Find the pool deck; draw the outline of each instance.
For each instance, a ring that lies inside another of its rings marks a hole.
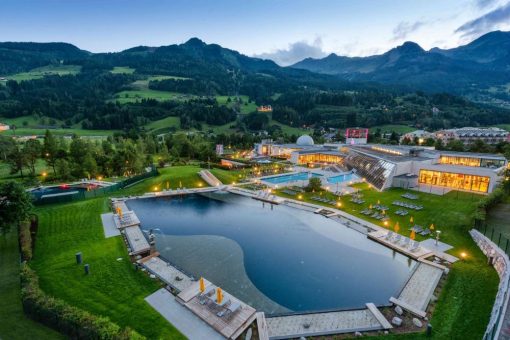
[[[422,318],[426,316],[426,310],[435,289],[444,272],[443,270],[435,266],[421,262],[416,269],[402,290],[398,298],[391,297],[390,302],[400,306],[404,309]]]
[[[256,311],[254,308],[237,299],[227,292],[223,290],[224,300],[230,300],[232,303],[239,302],[241,308],[234,312],[221,317],[216,314],[226,307],[221,307],[214,301],[214,296],[205,300],[206,304],[201,304],[198,297],[200,293],[199,288],[199,282],[193,282],[193,284],[177,296],[176,300],[227,339],[235,339],[245,331],[255,320],[257,316]],[[212,283],[204,279],[206,287],[213,285]]]
[[[123,232],[126,237],[129,247],[129,255],[137,255],[146,252],[150,251],[150,246],[139,226],[129,226],[131,227],[124,228],[122,232]]]
[[[156,253],[151,256],[142,259],[137,261],[141,265],[157,277],[166,284],[170,286],[180,292],[190,287],[193,283],[193,279],[187,275],[159,257],[159,253]]]
[[[304,314],[299,314],[284,316],[266,317],[266,321],[268,326],[269,339],[283,339],[336,334],[349,333],[389,329],[393,327],[389,323],[372,303],[369,307],[361,309]]]

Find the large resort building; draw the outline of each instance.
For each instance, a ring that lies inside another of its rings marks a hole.
[[[450,190],[458,190],[476,193],[490,193],[502,179],[503,173],[508,164],[504,156],[497,155],[462,152],[440,151],[430,147],[394,145],[362,144],[358,145],[334,143],[330,144],[316,145],[311,137],[306,135],[298,138],[296,144],[277,144],[268,139],[255,146],[255,153],[259,156],[269,156],[287,160],[293,164],[313,168],[335,165],[347,172],[352,172],[379,190],[383,190],[393,187],[413,188],[438,192]]]

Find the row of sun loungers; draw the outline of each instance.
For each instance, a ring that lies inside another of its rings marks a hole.
[[[381,214],[379,212],[368,209],[365,209],[361,211],[361,213],[367,216],[383,221],[389,220],[389,218],[387,215]]]
[[[402,195],[400,195],[404,198],[410,199],[412,200],[416,200],[420,198],[416,195],[410,193],[406,193]]]
[[[336,204],[336,202],[335,200],[331,200],[326,198],[316,196],[312,196],[311,199],[315,201],[326,203],[334,205]]]
[[[396,215],[404,216],[408,215],[409,212],[408,211],[403,209],[400,209],[396,211],[395,212]]]
[[[387,206],[379,204],[375,204],[374,206],[373,204],[373,208],[377,210],[384,211],[388,210],[389,208]]]
[[[422,228],[422,227],[418,225],[414,225],[413,227],[408,230],[410,230],[423,236],[427,236],[427,235],[431,234],[431,232],[430,230],[426,228]]]
[[[415,252],[419,250],[420,246],[419,242],[411,240],[411,239],[396,233],[389,231],[387,235],[385,236],[385,240],[386,240],[396,245],[405,249],[407,249],[411,252]]]
[[[237,300],[230,297],[229,295],[225,294],[224,298],[222,299],[221,303],[217,303],[215,295],[216,289],[217,287],[211,284],[205,288],[204,292],[200,293],[197,298],[200,304],[205,305],[211,305],[215,307],[215,308],[220,306],[221,310],[215,314],[219,317],[223,317],[234,313],[241,308],[241,303]]]
[[[283,191],[282,189],[282,193],[283,193],[294,196],[295,194],[296,196],[297,192],[293,190],[288,189],[284,189]]]
[[[356,204],[361,204],[365,203],[365,201],[359,198],[355,198],[353,197],[350,201]]]
[[[421,205],[417,205],[404,202],[400,201],[393,201],[393,205],[404,207],[410,209],[418,210],[422,210],[423,208],[423,206]]]

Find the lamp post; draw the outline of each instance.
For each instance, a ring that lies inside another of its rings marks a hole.
[[[440,236],[441,231],[439,230],[436,231],[436,236],[435,245],[438,246],[438,244]]]

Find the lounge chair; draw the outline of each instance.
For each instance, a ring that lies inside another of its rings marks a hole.
[[[216,287],[215,286],[211,284],[206,287],[205,288],[204,292],[203,292],[198,295],[198,299],[200,304],[205,305],[208,299],[214,292]]]
[[[403,237],[399,234],[397,234],[395,238],[394,238],[392,242],[395,244],[398,244],[402,238]]]
[[[394,232],[390,231],[386,234],[385,239],[387,240],[391,240],[389,239],[393,238],[394,234]]]
[[[239,301],[235,301],[231,303],[226,307],[226,308],[218,313],[217,314],[218,317],[222,317],[228,314],[230,314],[234,313],[241,308],[241,304]]]

